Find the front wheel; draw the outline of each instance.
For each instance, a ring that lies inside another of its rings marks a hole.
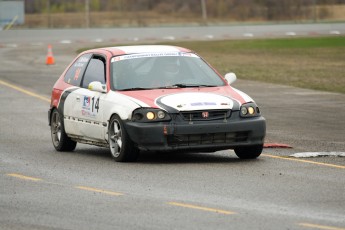
[[[234,150],[237,156],[241,159],[254,159],[260,156],[262,152],[263,148],[263,145],[253,145],[255,146],[250,146],[236,147]]]
[[[65,132],[64,127],[63,120],[63,116],[59,113],[57,109],[54,109],[51,116],[51,136],[53,145],[57,151],[73,151],[76,147],[77,143],[69,138]]]
[[[133,143],[130,139],[125,129],[123,122],[118,115],[114,115],[111,119],[109,123],[108,134],[108,139],[111,155],[114,159],[115,161],[120,162],[131,162],[136,161],[137,158],[139,154],[139,150],[135,147]]]

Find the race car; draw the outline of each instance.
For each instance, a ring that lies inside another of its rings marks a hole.
[[[266,129],[266,123],[258,106],[250,96],[230,86],[236,79],[236,75],[231,72],[222,77],[214,68],[195,52],[182,47],[159,45],[141,45],[98,48],[84,51],[75,58],[62,74],[53,87],[48,117],[53,145],[57,151],[73,151],[76,147],[77,142],[109,148],[112,157],[118,162],[134,161],[138,158],[140,151],[148,151],[211,152],[228,149],[233,149],[237,156],[242,159],[251,159],[256,158],[262,153]]]

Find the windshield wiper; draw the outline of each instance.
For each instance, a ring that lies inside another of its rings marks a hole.
[[[143,90],[150,90],[153,88],[147,88],[137,87],[133,87],[133,88],[119,89],[119,91],[128,91]]]
[[[217,85],[212,85],[196,84],[173,84],[175,85],[165,86],[160,88],[187,88],[202,87],[217,87]]]
[[[200,84],[202,85],[198,85],[198,87],[217,87],[220,85],[212,85]]]
[[[189,88],[206,87],[217,87],[217,85],[206,85],[200,84],[183,84],[177,83],[179,84],[167,85],[169,86],[156,87],[150,88],[136,87],[123,89],[119,89],[119,91],[127,91],[144,90],[161,89],[166,89],[183,88]]]

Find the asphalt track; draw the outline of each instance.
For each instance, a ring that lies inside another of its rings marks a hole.
[[[112,162],[107,149],[80,144],[73,153],[56,153],[51,143],[47,115],[51,88],[56,79],[75,55],[75,49],[94,42],[61,43],[58,36],[53,44],[56,65],[48,66],[44,65],[47,48],[46,41],[32,43],[30,30],[26,36],[10,43],[2,39],[5,31],[1,31],[0,68],[0,229],[333,229],[338,230],[345,229],[345,161],[344,157],[294,158],[288,156],[297,152],[345,152],[345,95],[248,81],[239,80],[233,85],[246,92],[256,100],[267,120],[267,143],[285,143],[293,148],[266,148],[260,159],[247,161],[239,160],[231,150],[212,153],[184,154],[164,154],[144,153],[137,163],[124,164]],[[96,42],[104,45],[110,41]]]
[[[106,43],[111,44],[115,43],[142,42],[149,42],[169,40],[199,40],[222,39],[250,39],[254,38],[308,36],[340,35],[345,33],[345,23],[314,23],[312,24],[283,24],[261,25],[244,25],[222,26],[201,26],[179,27],[160,27],[120,28],[102,28],[80,29],[46,29],[24,30],[18,30],[0,31],[0,47],[16,47],[20,44],[29,45],[39,45],[53,43],[67,44],[100,43]]]

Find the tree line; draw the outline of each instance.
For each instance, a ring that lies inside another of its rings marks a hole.
[[[238,20],[247,20],[253,18],[261,18],[269,20],[286,20],[295,19],[301,17],[307,17],[312,14],[313,8],[328,5],[345,4],[345,0],[170,0],[172,1],[164,0],[25,0],[25,12],[28,14],[79,12],[85,11],[86,7],[92,12],[114,11],[121,12],[156,12],[162,14],[188,15],[197,16],[201,14],[202,10],[202,6],[201,2],[204,1],[208,18],[224,18],[231,17]]]

